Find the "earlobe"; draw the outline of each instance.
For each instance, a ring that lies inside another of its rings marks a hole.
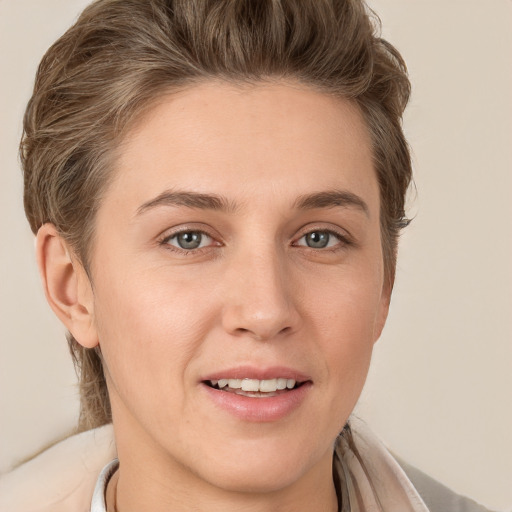
[[[379,339],[383,330],[388,316],[390,303],[393,284],[392,282],[384,285],[381,296],[380,301],[379,310],[376,317],[374,333],[374,343]]]
[[[47,301],[54,312],[79,343],[87,348],[92,348],[99,344],[94,322],[93,296],[92,288],[84,268],[77,258],[73,257],[73,253],[66,242],[60,235],[54,225],[47,223],[39,229],[36,239],[36,252],[39,271]]]

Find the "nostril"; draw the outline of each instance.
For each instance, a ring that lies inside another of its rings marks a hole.
[[[234,336],[249,337],[259,341],[273,340],[284,335],[288,335],[297,329],[300,323],[300,316],[294,307],[285,306],[276,304],[270,299],[268,304],[257,303],[253,304],[246,298],[247,304],[228,304],[223,308],[222,319],[223,328],[230,334]]]
[[[292,327],[285,327],[280,330],[276,332],[270,329],[260,328],[251,329],[239,327],[240,328],[235,329],[234,334],[241,335],[247,335],[254,339],[259,341],[263,341],[270,340],[279,336],[288,334],[292,332]]]

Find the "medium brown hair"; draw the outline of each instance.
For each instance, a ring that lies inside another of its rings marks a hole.
[[[401,127],[401,118],[409,97],[410,87],[404,62],[396,49],[380,37],[378,19],[361,0],[98,0],[86,8],[75,24],[48,50],[38,69],[33,95],[26,110],[20,153],[24,174],[24,198],[26,214],[34,234],[45,223],[53,223],[72,247],[87,271],[93,239],[95,214],[110,177],[114,151],[130,126],[162,94],[214,78],[234,82],[255,83],[272,80],[291,80],[350,100],[359,106],[371,136],[374,164],[380,188],[381,206],[381,232],[386,279],[393,284],[398,234],[406,223],[404,210],[405,198],[411,178],[410,154]],[[69,333],[68,340],[80,378],[81,413],[79,431],[111,421],[110,405],[99,351],[81,347]]]

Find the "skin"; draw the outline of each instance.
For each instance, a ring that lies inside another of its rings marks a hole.
[[[332,444],[355,406],[365,381],[373,347],[385,323],[391,293],[384,280],[379,221],[379,189],[373,167],[368,133],[358,109],[347,101],[286,82],[241,86],[211,81],[163,98],[132,130],[120,148],[114,176],[97,214],[90,283],[81,265],[51,225],[42,226],[38,236],[38,258],[49,303],[77,340],[88,348],[100,345],[103,355],[121,467],[109,489],[109,499],[116,500],[117,511],[153,510],[336,511],[336,497],[332,480]],[[284,365],[309,377],[309,386],[298,407],[276,421],[250,421],[236,416],[212,403],[202,380],[213,372],[249,365],[263,368]],[[226,209],[195,207],[193,198],[154,201],[163,194],[185,192],[223,197]],[[341,190],[343,201],[301,204],[306,195]],[[182,231],[202,237],[199,249],[180,249],[176,233]],[[328,238],[327,247],[307,246],[316,235]]]

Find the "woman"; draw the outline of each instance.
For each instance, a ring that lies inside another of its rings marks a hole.
[[[25,175],[25,208],[37,241],[38,262],[48,302],[69,331],[69,342],[81,373],[81,437],[66,442],[84,443],[77,455],[96,453],[94,463],[73,465],[74,479],[51,492],[45,509],[88,510],[121,510],[428,510],[425,502],[445,492],[422,478],[423,496],[400,466],[363,427],[348,420],[364,384],[373,346],[385,324],[393,282],[399,230],[406,225],[404,199],[411,176],[409,152],[399,123],[410,91],[404,64],[394,48],[376,37],[364,5],[357,2],[145,2],[124,0],[95,2],[44,57],[27,111],[21,152]],[[94,430],[113,421],[117,459],[110,463],[109,429]],[[469,503],[449,496],[460,508]]]

